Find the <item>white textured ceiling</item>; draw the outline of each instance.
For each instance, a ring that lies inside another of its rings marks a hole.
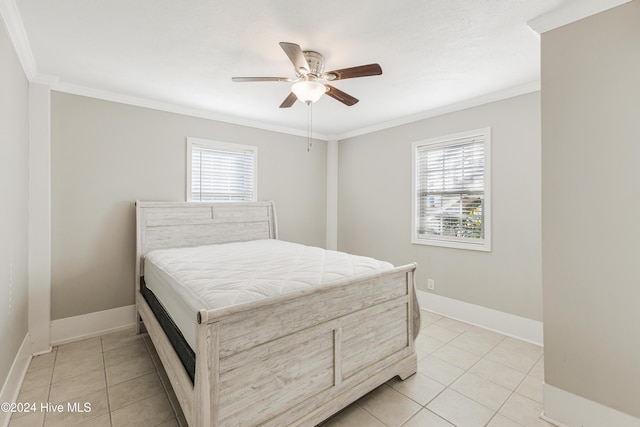
[[[316,133],[329,136],[342,135],[500,92],[535,86],[539,80],[539,38],[525,23],[563,5],[567,0],[326,0],[321,2],[274,0],[15,0],[39,73],[57,77],[62,85],[87,88],[196,109],[247,123],[307,131],[307,106],[299,102],[289,109],[277,108],[290,91],[290,82],[233,83],[232,76],[294,76],[294,69],[278,43],[284,41],[296,43],[306,50],[317,50],[325,56],[327,71],[376,62],[383,68],[383,75],[333,82],[334,86],[361,100],[350,108],[325,95],[313,107],[313,128]]]

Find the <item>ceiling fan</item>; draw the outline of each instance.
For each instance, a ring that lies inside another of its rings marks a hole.
[[[297,43],[279,42],[281,47],[294,65],[296,78],[278,77],[232,77],[233,82],[258,82],[273,81],[296,82],[292,85],[291,92],[281,104],[279,108],[290,108],[298,99],[307,104],[315,103],[324,93],[348,106],[356,104],[359,100],[327,83],[339,80],[368,76],[381,75],[383,71],[378,63],[324,72],[324,57],[317,51],[303,51]]]

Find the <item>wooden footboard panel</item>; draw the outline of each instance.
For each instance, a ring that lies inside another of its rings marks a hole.
[[[230,355],[311,327],[399,297],[408,297],[413,284],[407,282],[407,273],[416,266],[410,265],[381,273],[377,272],[355,279],[340,281],[328,286],[289,293],[280,298],[267,300],[258,300],[251,303],[210,311],[207,318],[209,323],[219,321],[221,326],[220,347],[220,357],[224,358]]]
[[[220,361],[220,378],[219,419],[220,425],[257,426],[280,414],[284,408],[290,408],[332,387],[334,383],[334,342],[333,331],[322,325],[284,337],[266,344],[236,354]]]
[[[207,322],[217,326],[217,373],[210,380],[216,383],[217,409],[211,416],[212,426],[266,426],[313,425],[345,406],[395,375],[408,376],[415,372],[417,363],[413,343],[412,320],[413,276],[414,264],[356,281],[346,281],[327,288],[284,298],[276,304],[257,304],[249,309],[231,313],[209,312]]]

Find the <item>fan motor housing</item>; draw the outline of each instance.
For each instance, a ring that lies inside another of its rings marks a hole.
[[[317,78],[321,78],[324,72],[324,59],[323,55],[318,52],[314,51],[303,51],[304,56],[309,66],[310,70],[308,75],[312,75]]]

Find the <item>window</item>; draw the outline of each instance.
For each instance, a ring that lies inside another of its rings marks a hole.
[[[487,251],[491,251],[490,218],[490,128],[477,130],[413,143],[413,201],[412,224],[412,243]]]
[[[257,164],[257,147],[191,138],[187,138],[187,201],[255,201],[257,196],[256,176]]]

